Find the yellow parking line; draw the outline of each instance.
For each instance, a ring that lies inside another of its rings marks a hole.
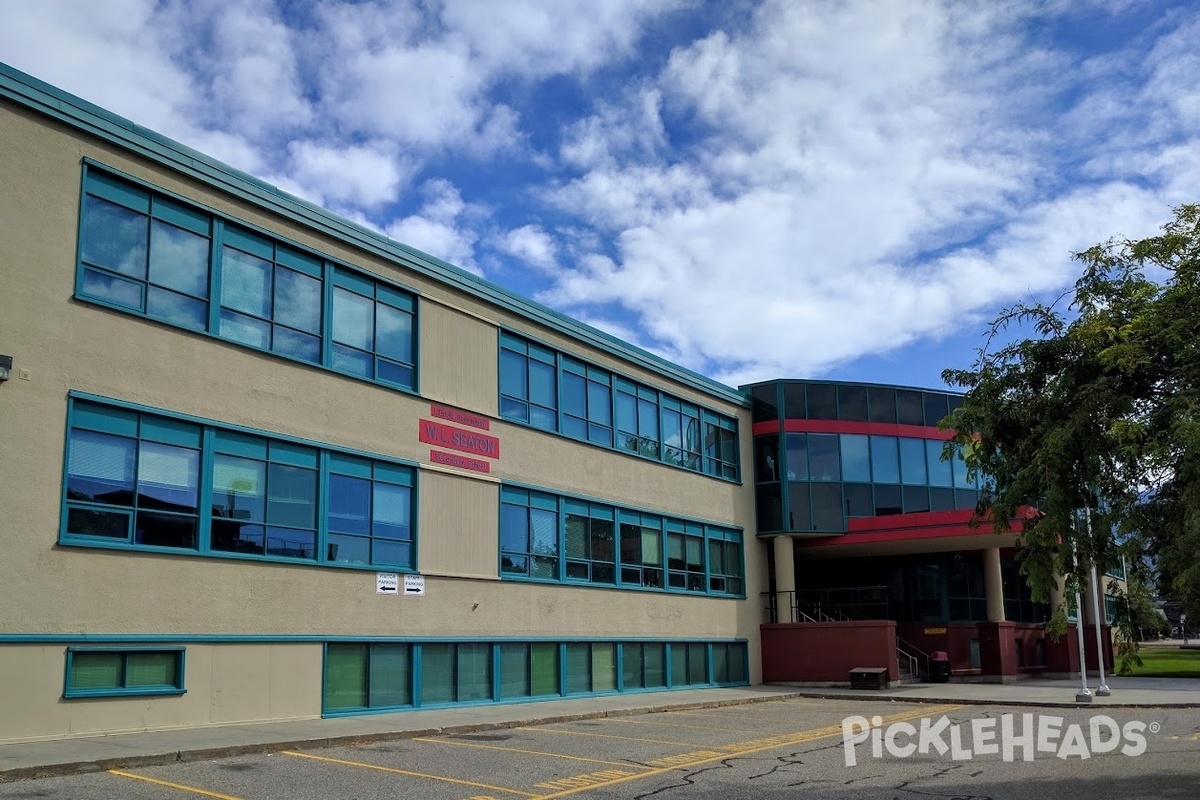
[[[622,740],[664,744],[682,747],[698,747],[703,745],[697,743],[621,736],[617,735],[586,732],[539,727],[525,727],[519,729],[542,733],[552,733],[579,736],[603,738]]]
[[[437,781],[469,786],[531,798],[538,797],[535,794],[519,790],[444,776],[423,773],[373,764],[346,760],[293,751],[284,751],[286,755],[349,766],[357,767]]]
[[[732,732],[739,733],[745,733],[757,730],[752,728],[733,728],[703,725],[692,725],[681,723],[663,722],[655,721],[651,719],[632,719],[627,717],[623,717],[613,721],[623,723],[636,724],[665,727],[671,727],[700,730]]]
[[[706,755],[691,761],[673,764],[635,775],[623,776],[606,781],[539,796],[535,800],[550,800],[655,776],[741,756],[842,735],[841,723],[798,733],[782,742],[782,736],[769,737],[766,744],[758,745],[753,742],[713,747],[714,751],[725,750],[714,755]],[[941,705],[882,717],[882,725],[951,711],[964,707],[963,705]]]
[[[204,796],[221,800],[241,800],[232,796],[209,791],[195,787],[135,774],[119,770],[114,769],[108,770],[109,774],[142,781]]]
[[[539,751],[530,750],[496,745],[488,745],[472,742],[467,742],[449,738],[436,738],[414,737],[412,741],[495,750],[579,761],[623,767],[646,768],[641,765],[629,762],[619,762]]]

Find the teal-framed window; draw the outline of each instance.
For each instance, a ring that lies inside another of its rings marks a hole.
[[[76,297],[291,359],[404,390],[416,390],[416,294],[336,262],[323,255],[85,161],[81,210]]]
[[[505,486],[500,491],[500,573],[502,578],[577,583],[631,589],[687,592],[736,597],[745,596],[743,531],[729,527],[694,521],[516,486]]]
[[[322,707],[326,717],[468,704],[525,702],[572,696],[748,684],[747,644],[744,640],[706,641],[535,640],[459,641],[413,639],[389,641],[338,641],[325,643]]]
[[[550,494],[506,486],[501,489],[501,518],[500,529],[501,551],[501,574],[518,575],[537,579],[558,580],[560,576],[559,498]]]
[[[554,431],[558,429],[558,398],[557,359],[555,351],[502,332],[500,339],[501,346],[500,357],[500,413],[504,418],[524,423],[543,430]]]
[[[156,695],[177,695],[185,693],[185,647],[116,648],[68,647],[66,653],[65,679],[63,697],[69,698]]]
[[[666,464],[731,481],[740,480],[737,418],[711,411],[503,330],[499,338],[499,405],[501,418]]]
[[[61,544],[169,551],[199,555],[288,561],[412,571],[416,557],[413,499],[416,473],[411,465],[190,418],[104,401],[98,398],[71,396],[69,411]]]

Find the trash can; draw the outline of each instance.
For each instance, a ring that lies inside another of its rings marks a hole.
[[[948,683],[950,676],[950,663],[948,655],[945,651],[933,651],[930,655],[929,681],[933,683]]]

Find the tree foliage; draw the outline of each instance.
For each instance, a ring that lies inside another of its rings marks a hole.
[[[967,452],[968,465],[989,478],[976,515],[1001,531],[1019,529],[1025,549],[1022,565],[1035,599],[1047,600],[1059,574],[1066,576],[1068,598],[1094,563],[1102,569],[1117,562],[1116,541],[1127,542],[1132,562],[1145,552],[1153,556],[1160,572],[1160,588],[1184,598],[1190,613],[1200,620],[1200,204],[1178,207],[1160,235],[1136,241],[1114,238],[1075,255],[1083,270],[1072,291],[1053,304],[1020,304],[1006,310],[991,324],[986,343],[971,370],[945,370],[943,379],[966,390],[963,405],[944,422]],[[1035,335],[992,350],[992,345],[1015,325],[1031,325]],[[1066,629],[1061,608],[1051,629]],[[1090,527],[1081,520],[1083,509],[1089,509]]]

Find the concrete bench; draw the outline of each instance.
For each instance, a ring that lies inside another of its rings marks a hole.
[[[850,678],[851,688],[881,690],[887,688],[887,668],[881,667],[857,667],[850,670]]]

